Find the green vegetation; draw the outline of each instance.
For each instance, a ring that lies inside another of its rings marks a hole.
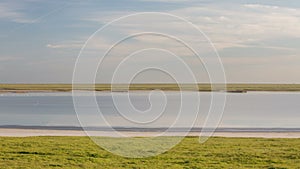
[[[210,84],[199,84],[197,89],[194,85],[188,84],[184,84],[179,86],[176,84],[130,84],[129,90],[152,90],[157,89],[169,91],[188,90],[210,91],[215,90],[215,91],[224,90],[223,84],[214,85],[213,90]],[[40,91],[72,91],[72,84],[0,84],[0,92],[16,92],[23,93],[21,92]],[[237,92],[258,91],[300,91],[300,84],[226,84],[226,88],[228,92]],[[128,86],[120,84],[114,85],[112,89],[110,84],[96,84],[95,86],[91,85],[84,84],[80,84],[75,86],[75,90],[85,90],[108,91],[112,90],[115,91],[128,91]]]
[[[300,160],[300,139],[272,139],[250,138],[212,138],[203,144],[198,144],[198,138],[194,137],[187,137],[179,144],[167,152],[154,157],[137,159],[125,158],[115,155],[104,150],[96,145],[87,137],[30,137],[22,138],[0,137],[0,168],[103,168],[111,168],[115,169],[120,168],[164,168],[162,169],[173,168],[243,168],[299,168]]]

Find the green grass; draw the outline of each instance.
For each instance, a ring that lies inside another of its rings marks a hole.
[[[300,91],[300,84],[227,84],[226,90],[230,92],[236,92],[257,91]],[[72,84],[0,84],[0,91],[4,92],[12,90],[18,92],[39,91],[72,91]],[[129,90],[151,90],[156,89],[172,91],[178,91],[180,87],[176,84],[130,84]],[[76,89],[85,90],[108,91],[112,89],[110,84],[96,84],[95,86],[82,84],[80,85],[76,85]],[[198,84],[198,88],[197,90],[201,91],[224,90],[224,85],[220,84],[218,85],[214,85],[214,88],[212,89],[210,84]],[[113,90],[116,91],[128,91],[127,86],[120,84],[118,85],[114,85]],[[180,86],[182,90],[196,90],[195,86],[190,84],[184,84]]]
[[[170,168],[271,168],[300,168],[300,139],[272,139],[250,138],[212,138],[203,144],[198,144],[198,138],[194,137],[187,137],[179,144],[167,152],[157,156],[148,158],[134,159],[121,157],[108,152],[97,146],[87,137],[30,137],[22,138],[0,137],[0,168],[111,168],[115,169],[120,168],[161,168],[165,169]]]

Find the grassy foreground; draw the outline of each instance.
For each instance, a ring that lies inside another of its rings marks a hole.
[[[270,139],[248,138],[212,138],[203,144],[198,144],[198,138],[194,137],[187,137],[179,144],[169,151],[158,156],[148,158],[136,159],[124,158],[110,153],[97,146],[87,137],[30,137],[22,138],[0,137],[0,168],[111,168],[115,169],[120,168],[208,168],[300,168],[300,139]]]
[[[226,84],[226,90],[230,92],[237,92],[258,91],[300,91],[300,84]],[[0,92],[10,91],[13,90],[18,92],[39,91],[72,91],[72,84],[0,84]],[[177,91],[180,89],[177,84],[130,84],[129,90],[150,90],[157,89],[171,91]],[[198,84],[198,87],[196,89],[195,85],[187,84],[180,85],[181,90],[197,90],[201,91],[224,90],[225,86],[221,84],[217,84],[212,88],[210,84]],[[76,89],[85,90],[108,91],[112,91],[111,84],[96,84],[95,86],[82,84],[79,84],[75,86]],[[112,86],[114,91],[128,91],[128,85],[116,84]]]

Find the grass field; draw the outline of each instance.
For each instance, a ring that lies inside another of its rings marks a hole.
[[[226,87],[227,91],[232,92],[237,92],[258,91],[300,91],[300,84],[227,84]],[[72,84],[0,84],[0,91],[4,92],[7,91],[23,92],[34,91],[72,91]],[[179,90],[178,84],[130,84],[129,90],[150,90],[157,89],[171,91],[175,91]],[[94,86],[80,84],[82,85],[76,85],[76,89],[85,90],[108,91],[112,89],[110,84],[97,84]],[[212,91],[211,84],[199,84],[198,87],[199,91]],[[127,86],[120,84],[118,85],[114,85],[113,88],[114,91],[128,91]],[[180,86],[182,90],[195,90],[195,85],[185,84]],[[212,90],[224,90],[224,85],[214,85],[215,88]]]
[[[271,168],[300,168],[300,139],[273,139],[251,138],[212,138],[203,144],[198,144],[198,138],[194,137],[187,137],[179,144],[169,151],[158,156],[148,158],[136,159],[124,158],[110,153],[100,148],[96,145],[87,137],[28,137],[22,138],[0,137],[0,168],[111,168],[115,169],[120,168],[161,168],[165,169],[170,168]]]

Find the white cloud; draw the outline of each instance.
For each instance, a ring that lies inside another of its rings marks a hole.
[[[300,37],[300,10],[284,7],[266,5],[256,4],[233,4],[229,7],[223,6],[217,3],[215,4],[211,4],[186,7],[170,11],[170,13],[186,18],[206,33],[216,46],[219,49],[231,47],[238,47],[245,46],[249,43],[252,43],[279,38],[294,37]],[[97,22],[107,23],[121,16],[127,15],[129,12],[112,12],[107,14],[99,13],[92,13],[85,20]],[[142,28],[141,26],[137,25],[122,23],[119,28],[120,33],[128,34],[135,32]],[[154,17],[156,18],[153,22],[153,28],[162,30],[171,29],[164,24],[164,19]],[[185,29],[185,25],[173,23],[171,24],[177,27],[173,29]],[[185,36],[192,40],[197,40],[194,35],[185,32]],[[267,46],[271,48],[273,46]],[[140,20],[138,23],[141,24]]]
[[[182,16],[187,16],[187,18],[197,25],[205,32],[209,35],[218,48],[223,48],[230,47],[249,42],[257,42],[268,39],[274,39],[282,37],[300,37],[300,32],[298,31],[300,28],[300,11],[295,9],[283,7],[254,4],[241,5],[235,4],[235,5],[227,9],[223,7],[214,5],[198,7],[190,7],[172,11],[172,13]]]
[[[181,8],[178,4],[174,10],[168,10],[171,8],[158,8],[158,10],[168,12],[186,18],[206,33],[220,52],[225,51],[221,49],[229,48],[221,56],[227,69],[228,80],[233,82],[242,81],[252,81],[262,82],[266,79],[276,81],[299,81],[299,65],[300,61],[298,55],[300,51],[299,43],[292,43],[289,38],[300,38],[300,10],[286,7],[257,4],[244,4],[233,2],[229,4],[221,2],[217,2],[199,3],[199,1],[191,2],[175,0],[174,2],[184,2]],[[48,38],[46,37],[57,34],[57,29],[44,29],[50,33],[44,36],[50,40],[44,44],[47,48],[60,51],[66,50],[68,54],[72,51],[76,51],[82,47],[90,34],[90,29],[86,29],[87,26],[97,29],[96,24],[100,27],[104,24],[125,15],[132,14],[132,12],[124,10],[124,8],[117,8],[111,11],[105,10],[95,10],[95,8],[86,8],[80,5],[80,9],[74,7],[75,13],[70,13],[67,8],[59,17],[73,17],[65,23],[56,22],[63,25],[54,25],[56,27],[64,25],[76,25],[76,30],[68,32],[74,37],[70,40],[59,41],[54,39],[68,38],[70,36],[56,38],[56,36]],[[168,21],[163,18],[156,17],[151,20],[143,20],[143,18],[139,18],[139,22],[124,22],[117,25],[116,30],[112,30],[102,36],[95,39],[87,47],[92,50],[90,56],[102,49],[106,50],[110,48],[113,43],[121,37],[142,31],[154,29],[158,31],[174,33],[183,38],[195,43],[206,43],[202,37],[196,37],[194,33],[186,31],[186,24]],[[193,68],[199,67],[199,64],[190,57],[184,57],[189,54],[185,49],[165,38],[149,36],[141,36],[132,39],[118,47],[113,53],[115,57],[110,57],[109,63],[113,64],[132,51],[147,47],[160,47],[164,49],[168,49],[181,56],[192,64]],[[0,20],[22,23],[34,23],[23,11],[28,11],[31,5],[27,5],[27,9],[24,9],[24,3],[19,4],[12,1],[0,2]],[[159,56],[152,57],[150,52],[145,62],[162,60]],[[37,18],[39,20],[57,11],[57,8],[55,10]],[[15,59],[10,57],[0,57],[0,61],[7,61]],[[41,42],[34,39],[24,39],[32,44]],[[57,66],[42,59],[43,63],[36,63],[43,66],[49,64]],[[80,38],[78,33],[87,33],[85,37]],[[18,54],[23,57],[32,53],[22,53]],[[78,22],[71,20],[75,18],[80,18]],[[42,13],[32,12],[32,16]],[[62,70],[68,66],[61,64]],[[144,6],[138,11],[147,10]],[[155,1],[168,2],[164,0],[153,0]],[[37,31],[36,33],[37,37],[41,31]],[[82,29],[77,29],[81,25],[83,25]],[[111,65],[105,65],[111,69]],[[51,51],[47,57],[53,53]],[[290,42],[281,46],[286,42]]]

